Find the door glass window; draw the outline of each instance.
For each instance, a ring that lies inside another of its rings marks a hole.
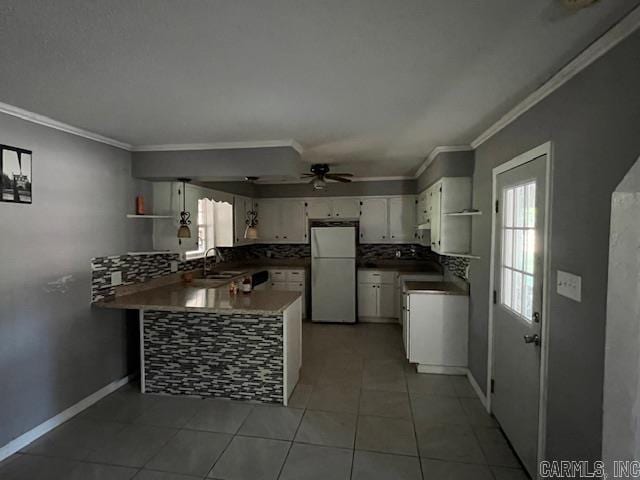
[[[536,213],[535,208],[536,184],[535,181],[511,187],[503,189],[503,203],[501,269],[501,301],[502,305],[528,321],[532,322],[533,312],[533,293],[534,279],[535,223]]]

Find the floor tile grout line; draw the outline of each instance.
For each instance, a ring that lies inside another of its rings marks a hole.
[[[409,381],[405,371],[405,382],[406,386],[410,412],[412,425],[413,425],[414,435],[415,441],[420,474],[421,480],[425,478],[422,460],[420,449],[420,445],[418,439],[418,435],[413,406],[413,403],[411,399],[411,395],[409,385]]]
[[[356,411],[356,422],[354,434],[353,445],[351,459],[351,465],[349,478],[352,480],[355,460],[355,455],[358,435],[358,431],[360,416],[360,404],[362,396],[362,388],[359,388],[358,391],[358,399]],[[363,377],[364,375],[364,368],[361,374],[360,383],[361,387],[364,381]]]
[[[284,470],[287,461],[289,457],[290,453],[295,441],[295,439],[302,424],[304,417],[306,414],[307,409],[306,404],[299,421],[291,440],[287,452],[280,468],[278,474],[276,478],[280,479]],[[313,393],[313,386],[312,391]]]

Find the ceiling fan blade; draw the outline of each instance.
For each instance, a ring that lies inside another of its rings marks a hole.
[[[351,181],[350,179],[346,178],[345,178],[336,174],[328,174],[324,176],[328,179],[333,180],[344,183],[350,183]]]
[[[350,173],[330,173],[330,175],[334,175],[346,177],[353,177],[354,175]]]
[[[314,177],[317,175],[309,173],[305,173],[301,175],[301,178],[308,177]]]

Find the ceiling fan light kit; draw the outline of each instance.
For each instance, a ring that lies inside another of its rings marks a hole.
[[[330,168],[328,164],[313,164],[310,169],[311,173],[303,174],[301,178],[306,179],[311,179],[310,181],[315,191],[325,190],[327,187],[328,180],[344,183],[350,183],[351,181],[350,177],[354,175],[350,173],[330,173]]]

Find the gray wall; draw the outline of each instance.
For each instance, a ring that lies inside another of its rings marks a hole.
[[[33,204],[27,205],[0,202],[0,223],[2,230],[0,246],[0,442],[1,446],[109,383],[129,373],[127,341],[133,324],[125,322],[123,313],[96,309],[90,307],[90,257],[122,253],[130,249],[149,249],[151,226],[139,220],[126,220],[125,213],[133,211],[135,194],[139,191],[145,194],[150,204],[150,190],[147,185],[132,180],[130,154],[124,151],[0,114],[0,143],[33,150]],[[67,285],[58,280],[70,275]]]
[[[132,153],[133,165],[132,169],[134,177],[149,180],[173,180],[179,177],[186,177],[203,181],[214,181],[226,177],[235,178],[249,176],[289,176],[298,174],[306,171],[308,167],[301,162],[299,153],[291,147],[263,147],[259,148],[247,148],[171,151],[144,151]]]
[[[417,179],[417,191],[421,192],[443,177],[472,177],[474,170],[474,151],[462,151],[460,152],[443,152],[438,154],[427,168]]]
[[[274,184],[268,185],[260,184],[256,185],[258,197],[310,197],[333,196],[356,196],[379,195],[391,195],[416,194],[416,180],[390,180],[388,181],[373,181],[342,183],[331,182],[326,190],[320,191],[313,190],[312,186],[308,184]]]
[[[640,153],[640,88],[640,31],[636,33],[478,148],[475,155],[474,206],[487,213],[491,211],[492,168],[548,140],[553,141],[551,272],[550,284],[555,286],[557,269],[582,275],[582,302],[578,303],[552,292],[550,296],[550,329],[549,356],[547,450],[550,458],[596,460],[601,453],[602,400],[608,253],[611,194]],[[487,214],[473,219],[472,250],[482,259],[471,263],[470,367],[475,378],[484,388],[486,379],[489,270],[491,215]]]
[[[249,182],[231,181],[201,182],[197,181],[192,183],[211,189],[237,195],[245,196],[253,198],[257,197],[257,189],[255,185]]]

